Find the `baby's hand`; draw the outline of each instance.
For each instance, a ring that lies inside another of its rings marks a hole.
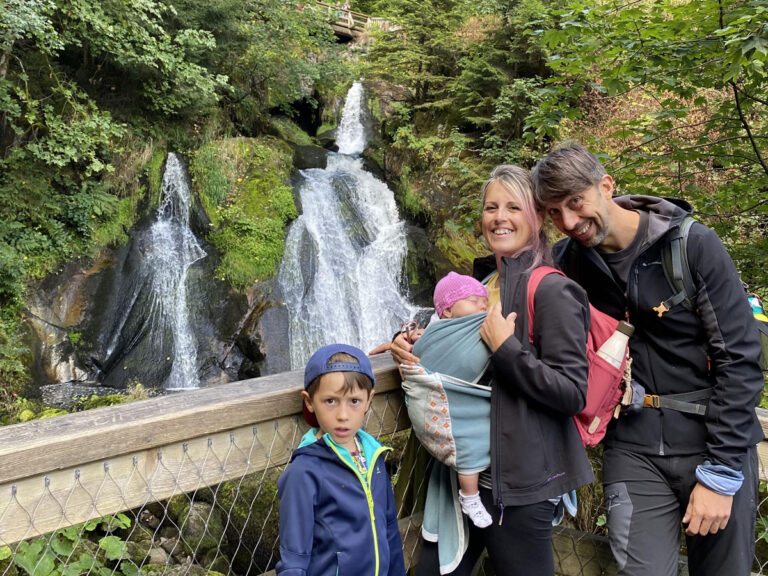
[[[511,313],[505,318],[502,316],[501,305],[498,301],[490,309],[480,329],[480,336],[493,353],[511,336],[514,334],[516,313]]]
[[[412,365],[419,362],[419,358],[412,354],[413,344],[422,334],[424,330],[414,330],[409,333],[412,341],[409,341],[405,333],[400,333],[392,342],[389,350],[394,360],[398,364]]]

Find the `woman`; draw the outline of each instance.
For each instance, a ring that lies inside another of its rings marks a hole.
[[[589,322],[588,302],[584,291],[572,281],[556,273],[545,276],[535,293],[534,343],[528,339],[526,292],[528,278],[534,267],[551,262],[550,250],[542,228],[544,215],[534,202],[529,174],[519,166],[501,165],[494,169],[482,189],[482,233],[492,254],[475,261],[473,275],[488,287],[490,308],[480,334],[492,352],[491,411],[491,467],[480,475],[481,500],[494,519],[490,526],[482,529],[470,525],[467,549],[450,575],[468,575],[485,547],[497,575],[553,576],[554,570],[552,547],[552,521],[559,496],[593,481],[592,470],[571,417],[585,407],[588,367],[585,349]],[[418,568],[419,576],[440,575],[438,544],[424,540]],[[411,364],[419,361],[404,333],[394,340],[390,351],[397,362]]]

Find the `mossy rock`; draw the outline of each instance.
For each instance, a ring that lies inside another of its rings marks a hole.
[[[35,413],[29,409],[25,409],[18,413],[17,420],[20,422],[27,422],[32,420],[36,418]]]
[[[69,413],[66,410],[58,408],[47,408],[37,415],[37,419],[44,419],[67,414]]]
[[[146,564],[139,569],[139,576],[212,576],[220,573],[211,572],[201,566],[193,564],[191,565],[171,565],[173,566],[154,564]]]
[[[277,479],[280,471],[273,469],[264,474],[260,473],[249,475],[241,480],[226,482],[219,487],[218,502],[221,507],[229,512],[229,521],[227,525],[228,541],[233,544],[226,551],[230,554],[232,569],[235,573],[241,574],[250,573],[261,574],[273,568],[278,544],[278,516]]]
[[[280,474],[278,470],[273,469],[264,474],[260,473],[248,475],[240,481],[225,482],[219,489],[219,503],[224,509],[229,511],[229,522],[227,526],[227,535],[230,543],[239,543],[239,547],[229,550],[233,571],[238,574],[261,574],[273,569],[278,545],[277,480]]]
[[[128,556],[135,564],[140,565],[144,563],[149,558],[151,547],[151,542],[145,542],[147,541],[139,542],[129,541],[125,543],[125,547]]]
[[[228,558],[222,554],[217,550],[211,550],[203,557],[200,563],[211,571],[227,574],[231,572],[231,564]]]
[[[173,497],[168,501],[167,510],[168,516],[178,525],[180,525],[180,520],[185,514],[191,503],[190,497],[185,494],[180,494]]]
[[[181,541],[186,552],[197,559],[201,559],[210,551],[226,546],[225,527],[220,511],[214,508],[208,503],[195,501],[191,504],[180,517]]]
[[[256,138],[235,138],[211,142],[197,151],[190,164],[190,170],[195,189],[199,191],[202,206],[213,228],[207,238],[221,254],[221,262],[215,273],[216,278],[228,281],[236,290],[243,290],[274,275],[283,255],[285,233],[288,225],[298,215],[290,182],[293,152],[287,143],[268,136]]]
[[[5,576],[18,576],[18,570],[13,561],[13,557],[11,549],[7,546],[0,546],[0,575]]]
[[[118,531],[118,535],[128,542],[141,543],[152,543],[154,540],[154,532],[142,524],[136,523],[129,528]]]
[[[129,400],[128,396],[121,394],[115,394],[100,396],[95,394],[86,398],[82,398],[76,401],[74,409],[76,411],[83,411],[125,403]]]

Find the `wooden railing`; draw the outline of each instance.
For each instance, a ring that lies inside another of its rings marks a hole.
[[[341,8],[341,4],[335,5],[317,1],[315,6],[328,12],[332,20],[332,27],[336,33],[352,38],[356,38],[367,30],[375,29],[387,31],[396,30],[397,26],[390,21],[383,18],[374,17],[350,10]]]
[[[127,510],[140,511],[180,494],[200,491],[207,486],[216,486],[284,466],[307,427],[300,415],[303,378],[301,370],[234,383],[0,428],[0,576],[4,576],[2,550],[5,545],[15,554],[21,541],[42,537],[50,540],[52,532]],[[371,357],[376,377],[376,397],[365,428],[377,437],[407,430],[410,426],[403,403],[399,374],[388,354]],[[605,572],[612,562],[605,541],[568,530],[559,530],[555,543],[559,574],[586,576]],[[419,518],[409,517],[401,522],[409,563],[418,552]],[[768,482],[768,441],[759,445],[760,479]],[[757,409],[764,431],[768,431],[768,411]],[[410,475],[410,470],[400,469],[395,474]],[[588,547],[590,556],[585,560],[583,547]]]

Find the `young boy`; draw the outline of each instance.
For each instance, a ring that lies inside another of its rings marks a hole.
[[[289,465],[278,481],[280,508],[279,538],[281,559],[276,566],[276,573],[291,576],[333,576],[337,575],[405,576],[405,567],[393,493],[382,455],[387,449],[360,428],[374,396],[374,377],[368,357],[356,347],[334,343],[317,350],[306,364],[303,393],[305,418],[312,428],[304,436]]]

